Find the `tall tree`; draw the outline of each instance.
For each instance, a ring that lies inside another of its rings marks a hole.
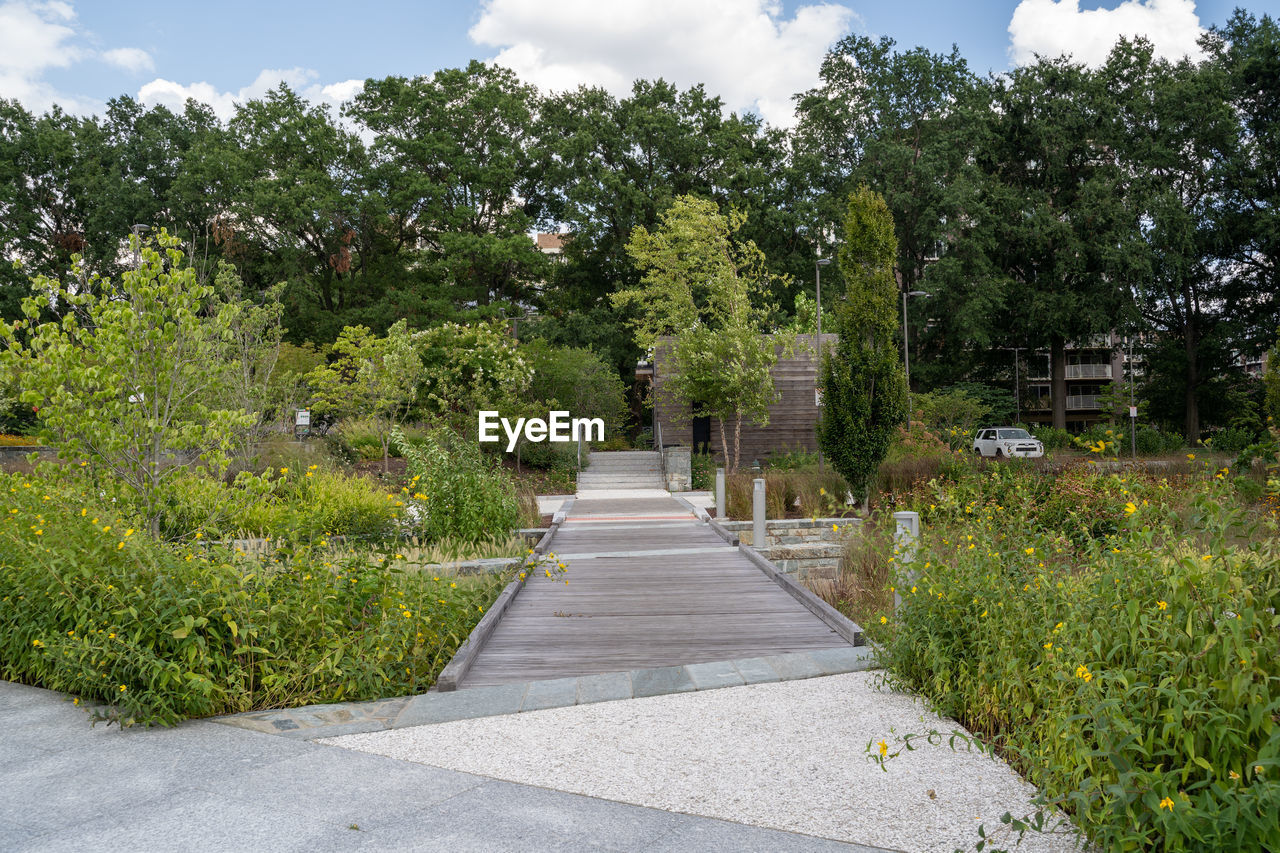
[[[1229,101],[1226,73],[1219,63],[1172,62],[1154,57],[1150,43],[1122,41],[1113,51],[1102,73],[1116,105],[1109,147],[1117,153],[1123,173],[1132,227],[1123,257],[1125,267],[1122,279],[1130,285],[1144,326],[1154,331],[1149,366],[1176,369],[1172,384],[1180,388],[1184,435],[1190,443],[1200,438],[1202,397],[1229,366],[1232,327],[1242,296],[1238,277],[1226,274],[1219,212],[1222,204],[1221,182],[1213,164],[1233,159],[1239,129]]]
[[[459,306],[470,304],[516,306],[534,299],[537,287],[550,275],[548,261],[528,237],[535,224],[529,199],[538,180],[533,125],[540,99],[535,88],[521,83],[510,70],[473,61],[464,69],[445,69],[429,77],[371,79],[348,107],[346,112],[374,133],[372,179],[387,201],[397,250],[415,252],[428,277]]]
[[[823,408],[818,428],[818,442],[834,468],[846,479],[855,495],[866,496],[873,476],[888,449],[894,431],[906,417],[906,382],[896,343],[899,329],[894,261],[898,253],[892,217],[883,198],[863,185],[850,195],[838,259],[846,282],[847,297],[834,312],[840,341],[821,366]]]
[[[1065,58],[1041,60],[989,81],[991,104],[985,115],[967,184],[964,216],[953,225],[951,245],[927,278],[940,297],[940,332],[978,347],[1021,345],[1050,350],[1053,424],[1062,429],[1066,424],[1065,344],[1113,330],[1131,314],[1131,305],[1121,281],[1129,241],[1137,226],[1124,200],[1128,187],[1114,151],[1107,147],[1113,105],[1099,75]]]

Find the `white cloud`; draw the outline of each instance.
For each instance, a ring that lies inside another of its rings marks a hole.
[[[0,97],[16,99],[29,109],[40,111],[46,109],[56,101],[66,106],[66,102],[41,78],[47,69],[67,67],[83,57],[84,51],[72,43],[77,32],[68,24],[74,20],[74,11],[65,3],[39,3],[18,1],[0,4]]]
[[[628,93],[634,80],[663,78],[684,88],[703,82],[710,95],[719,95],[731,110],[754,110],[770,123],[786,127],[796,123],[791,95],[817,85],[819,64],[830,45],[847,33],[856,16],[848,7],[829,2],[801,6],[790,19],[784,19],[777,0],[615,0],[606,4],[593,0],[484,0],[478,21],[468,33],[477,44],[500,49],[491,62],[511,68],[523,79],[545,90],[562,91],[583,84],[600,86],[619,96]]]
[[[107,62],[126,71],[137,73],[144,71],[154,71],[155,67],[152,58],[148,52],[139,48],[117,48],[102,52],[101,57]]]
[[[233,92],[220,90],[208,82],[182,84],[162,78],[158,78],[142,86],[138,93],[138,100],[146,104],[166,106],[175,111],[181,111],[188,97],[209,105],[220,119],[226,120],[234,116],[236,105],[262,97],[270,90],[284,83],[310,102],[327,104],[336,107],[350,98],[363,87],[364,80],[349,80],[322,86],[315,82],[319,74],[311,69],[293,68],[289,69],[269,69],[261,71],[251,83]]]
[[[1016,64],[1033,62],[1035,53],[1052,57],[1066,53],[1091,66],[1101,65],[1120,36],[1143,36],[1151,41],[1157,55],[1176,60],[1188,55],[1197,58],[1203,55],[1195,40],[1203,33],[1193,0],[1125,0],[1113,9],[1080,10],[1078,0],[1022,0],[1014,11],[1008,29],[1011,39],[1009,54]]]

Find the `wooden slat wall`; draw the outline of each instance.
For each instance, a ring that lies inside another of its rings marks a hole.
[[[772,371],[778,399],[769,409],[769,424],[763,427],[744,421],[741,434],[740,459],[742,465],[750,465],[753,459],[763,459],[774,453],[794,449],[817,450],[815,430],[820,410],[815,404],[816,367],[815,336],[801,336],[791,358],[780,357]],[[661,425],[664,444],[692,445],[691,419],[677,417],[683,410],[663,391],[671,365],[669,340],[663,339],[656,348],[653,359],[656,419]],[[713,418],[711,423],[712,449],[717,458],[721,455],[719,423]],[[834,348],[837,335],[823,334],[823,350]],[[726,423],[726,432],[732,445],[732,423]]]

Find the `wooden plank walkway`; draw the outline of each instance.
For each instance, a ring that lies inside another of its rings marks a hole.
[[[563,578],[531,577],[487,642],[460,686],[464,688],[846,647],[848,643],[671,497],[577,499],[551,543],[551,549],[570,566]]]

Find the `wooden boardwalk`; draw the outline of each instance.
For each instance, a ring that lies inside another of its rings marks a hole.
[[[549,579],[541,575],[531,578],[504,616],[460,684],[462,688],[809,651],[850,646],[847,642],[670,496],[614,499],[577,499],[551,543],[551,550],[570,567],[563,577]]]

